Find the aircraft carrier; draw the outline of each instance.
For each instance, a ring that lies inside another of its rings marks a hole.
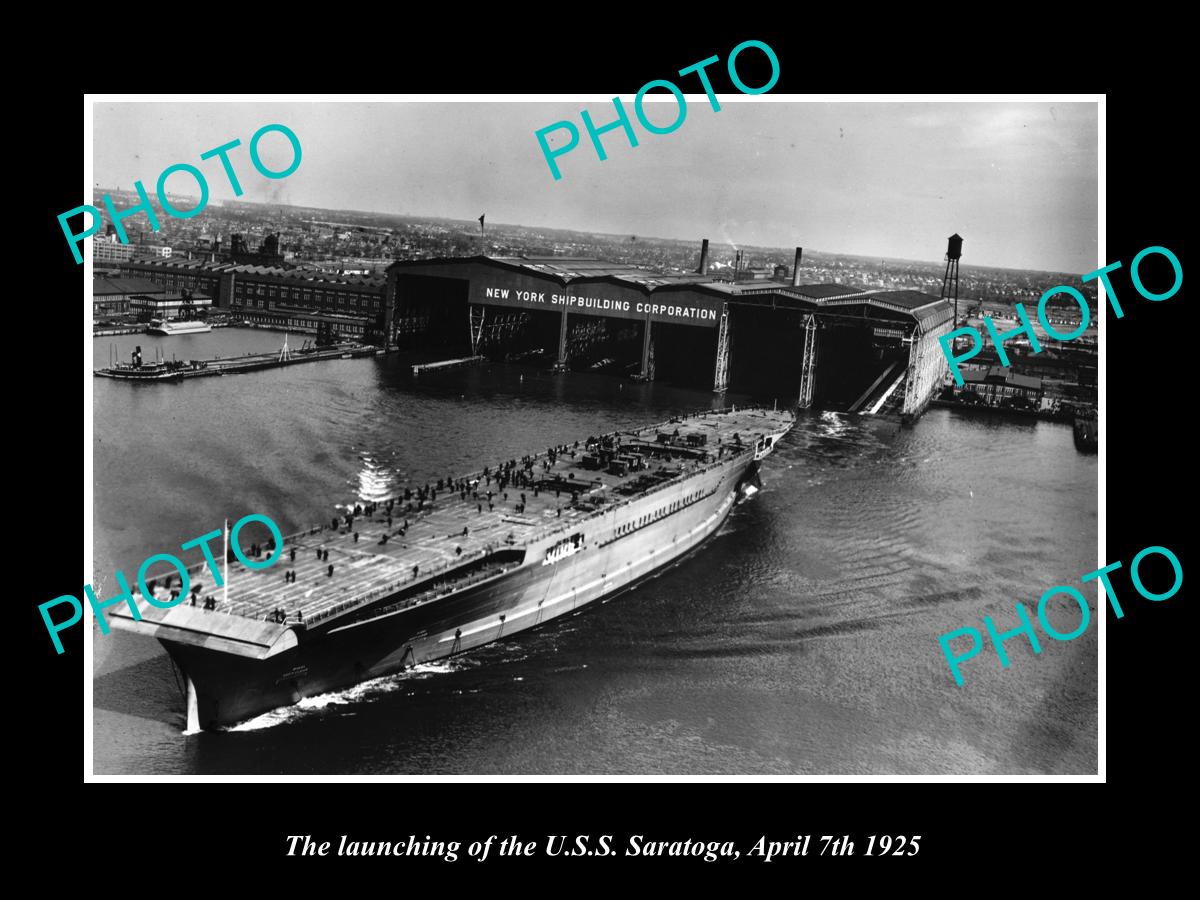
[[[384,501],[361,504],[320,526],[283,537],[283,548],[258,547],[257,570],[242,565],[226,547],[224,584],[163,610],[135,592],[140,621],[125,604],[113,608],[112,625],[159,639],[186,679],[187,729],[193,731],[227,726],[302,699],[463,652],[541,624],[633,585],[692,550],[717,530],[739,498],[755,486],[759,463],[794,424],[790,410],[733,408],[677,417],[665,423],[573,441],[459,477],[449,477]],[[146,585],[160,602],[170,600],[175,577]],[[203,562],[188,571],[193,584],[210,579]]]

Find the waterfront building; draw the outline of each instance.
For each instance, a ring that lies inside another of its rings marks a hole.
[[[985,404],[993,406],[1040,408],[1044,392],[1043,380],[1039,377],[1017,374],[1008,367],[998,366],[964,368],[963,374],[964,386],[955,388],[954,393],[960,399],[968,399],[972,395]]]
[[[140,295],[151,297],[159,297],[166,293],[165,289],[145,279],[137,278],[117,278],[95,277],[93,281],[93,321],[97,321],[130,314],[130,300],[133,295]]]
[[[160,293],[149,295],[140,293],[129,298],[130,311],[138,315],[139,319],[146,320],[157,318],[187,318],[198,312],[207,312],[212,306],[212,298],[202,293],[189,294],[171,293]]]

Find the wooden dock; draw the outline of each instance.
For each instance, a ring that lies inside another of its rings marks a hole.
[[[352,344],[308,352],[293,352],[285,356],[280,353],[260,354],[200,361],[189,361],[183,370],[183,378],[192,378],[230,374],[295,365],[310,362],[338,359],[349,359],[375,355],[381,348],[357,344]]]

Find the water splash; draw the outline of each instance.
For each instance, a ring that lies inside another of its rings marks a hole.
[[[410,681],[426,679],[436,675],[450,674],[464,667],[456,660],[419,664],[403,672],[368,680],[349,688],[304,698],[293,705],[274,709],[248,720],[219,730],[233,732],[257,731],[301,720],[332,707],[346,706],[363,702],[370,702],[379,697],[402,688]]]
[[[367,502],[383,500],[394,495],[400,475],[389,466],[377,462],[368,455],[361,455],[360,459],[363,465],[357,473],[358,485],[357,497],[359,501]]]

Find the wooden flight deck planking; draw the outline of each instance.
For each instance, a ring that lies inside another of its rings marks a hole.
[[[201,612],[204,597],[213,596],[218,607],[205,615],[269,619],[277,609],[284,609],[289,626],[305,624],[343,603],[369,600],[368,595],[385,594],[490,551],[522,547],[530,540],[593,514],[570,507],[570,492],[541,491],[535,498],[532,486],[509,485],[505,491],[496,491],[495,472],[489,485],[480,472],[465,477],[468,481],[479,478],[480,500],[445,489],[422,512],[403,512],[403,501],[397,499],[389,529],[385,499],[372,515],[357,515],[348,529],[341,514],[336,532],[328,524],[285,537],[281,558],[265,570],[251,570],[234,558],[228,565],[228,607],[204,562],[189,568],[189,578],[203,584],[194,611]],[[718,445],[741,451],[752,450],[758,438],[773,432],[762,411],[754,409],[725,414],[729,423],[720,428],[705,412],[620,434],[622,440],[638,439],[654,444],[658,432],[705,433],[710,437],[704,449],[715,460]],[[582,467],[583,440],[573,460],[570,445],[546,471],[546,452],[534,455],[533,478],[574,477],[593,486],[579,495],[582,499],[598,492],[607,499],[601,510],[626,500],[611,490],[647,471],[618,475]],[[690,471],[703,463],[687,458],[666,463],[649,456],[649,468]],[[162,617],[140,597],[139,607],[153,619]],[[523,514],[516,511],[523,490],[527,498]],[[169,593],[159,584],[155,595],[166,600]],[[294,584],[283,579],[288,569],[296,572]],[[489,510],[485,492],[491,489],[494,509]],[[318,559],[318,550],[329,550],[329,560]],[[410,524],[403,538],[399,534],[406,517]],[[385,532],[390,536],[387,545],[378,543]],[[741,435],[741,445],[732,443],[734,433]],[[214,556],[220,555],[220,545],[213,541]],[[291,548],[296,548],[296,562],[290,562]],[[418,576],[413,577],[412,566],[419,566]]]

